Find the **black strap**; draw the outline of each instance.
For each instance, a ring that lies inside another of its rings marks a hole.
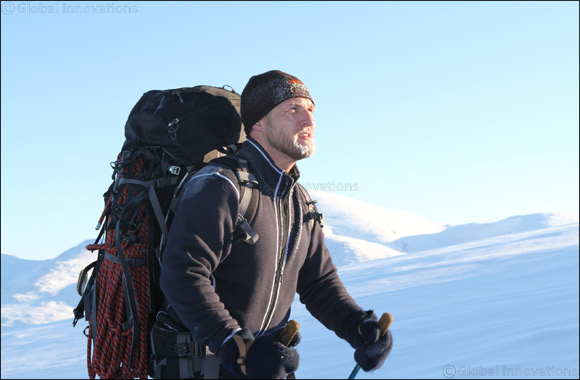
[[[129,267],[133,267],[146,266],[148,265],[148,259],[144,257],[142,258],[130,258],[126,259],[126,261]],[[120,256],[116,256],[111,254],[110,253],[105,251],[104,254],[104,258],[114,263],[119,264],[123,264],[121,259]]]
[[[250,225],[252,223],[257,212],[259,197],[259,184],[255,176],[250,172],[248,162],[245,160],[236,155],[236,160],[240,165],[240,170],[235,171],[239,181],[251,189],[251,196],[247,196],[247,191],[240,197],[248,199],[249,201],[242,199],[246,206],[240,208],[240,212],[248,222]]]
[[[237,154],[230,154],[225,156],[215,159],[211,162],[218,162],[224,164],[234,172],[238,180],[240,195],[240,203],[238,217],[238,221],[234,235],[234,246],[244,242],[254,245],[260,237],[251,226],[257,211],[259,200],[259,184],[256,178],[251,172],[249,168],[248,162]]]
[[[121,243],[121,238],[120,219],[116,226],[116,233],[115,240],[116,246],[123,269],[123,274],[122,278],[124,286],[126,300],[130,301],[127,310],[127,321],[123,325],[123,329],[126,331],[132,327],[132,339],[128,364],[127,367],[130,368],[132,363],[133,357],[138,344],[138,338],[140,334],[140,329],[138,313],[130,268]]]
[[[165,222],[165,226],[167,226],[169,220],[175,212],[176,207],[181,195],[182,189],[184,185],[188,181],[190,177],[195,171],[188,171],[183,177],[178,185],[174,191],[173,196],[171,200],[164,220]],[[156,253],[156,257],[160,258],[162,252],[166,243],[168,231],[166,227],[164,232],[162,227],[162,230],[158,250]]]
[[[129,368],[132,364],[133,357],[139,343],[138,341],[141,333],[141,327],[139,322],[137,305],[130,268],[129,260],[126,256],[122,244],[122,239],[127,240],[128,237],[123,235],[121,231],[121,222],[126,212],[136,205],[140,205],[150,193],[143,191],[126,203],[121,211],[116,223],[115,230],[115,244],[117,249],[119,261],[122,266],[122,278],[125,297],[125,301],[128,302],[128,307],[126,307],[127,319],[122,325],[123,330],[127,331],[132,328],[132,338],[129,358],[127,366]],[[138,214],[135,212],[133,218]],[[131,194],[127,197],[131,199]]]
[[[307,209],[305,216],[308,219],[310,230],[312,230],[314,223],[314,221],[318,221],[321,227],[324,227],[324,218],[322,213],[319,213],[315,205],[317,202],[316,200],[312,200],[307,190],[301,185],[297,182],[297,187],[305,204]]]
[[[174,185],[178,183],[179,179],[178,177],[174,177],[170,178],[166,178],[148,181],[143,181],[134,179],[122,178],[119,183],[119,186],[122,185],[132,184],[142,186],[148,188],[148,193],[150,202],[155,216],[158,222],[164,236],[166,236],[168,231],[167,226],[158,197],[157,196],[155,189],[171,185]]]

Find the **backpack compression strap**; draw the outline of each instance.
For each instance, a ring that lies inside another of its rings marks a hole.
[[[131,184],[138,185],[149,189],[147,194],[151,203],[152,209],[162,231],[163,235],[167,235],[168,230],[166,223],[159,200],[156,194],[156,189],[167,186],[177,185],[179,181],[179,177],[173,177],[147,181],[143,181],[134,179],[124,178],[120,179],[119,185],[126,185]]]

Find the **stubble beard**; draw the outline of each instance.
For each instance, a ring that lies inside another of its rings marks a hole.
[[[314,139],[310,138],[306,144],[300,144],[298,140],[300,133],[296,133],[290,137],[286,135],[279,129],[277,129],[273,126],[271,120],[267,120],[269,133],[266,133],[265,136],[271,146],[296,161],[310,157],[314,154],[316,149]]]

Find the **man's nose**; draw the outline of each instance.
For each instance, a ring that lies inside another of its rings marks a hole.
[[[302,127],[314,127],[315,125],[313,114],[313,113],[307,110],[305,110],[301,120],[300,125]]]

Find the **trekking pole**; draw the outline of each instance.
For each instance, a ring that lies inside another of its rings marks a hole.
[[[380,330],[380,334],[379,339],[383,337],[386,333],[393,320],[393,318],[391,314],[387,313],[383,313],[383,314],[379,320],[378,323]],[[354,379],[361,368],[359,364],[356,364],[354,368],[348,378],[349,379]]]
[[[297,333],[298,333],[299,325],[295,320],[291,320],[286,323],[284,328],[278,336],[278,341],[285,346],[289,346],[289,345]],[[287,379],[296,379],[294,372],[287,375]]]

